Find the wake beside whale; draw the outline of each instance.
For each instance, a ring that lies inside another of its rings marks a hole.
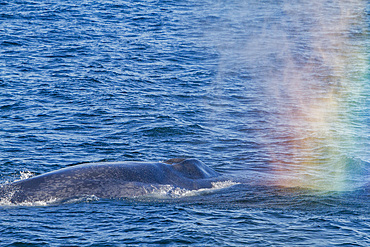
[[[162,186],[169,186],[189,190],[196,190],[206,188],[212,188],[213,184],[220,176],[217,172],[203,164],[201,161],[194,159],[172,159],[167,161],[154,163],[146,162],[111,162],[89,163],[72,166],[26,179],[7,184],[0,187],[0,200],[6,200],[11,203],[16,204],[27,202],[28,203],[53,200],[64,201],[82,197],[93,196],[110,199],[117,198],[130,198],[150,194]]]

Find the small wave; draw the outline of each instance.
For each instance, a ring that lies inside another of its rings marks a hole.
[[[86,196],[73,198],[66,200],[62,201],[58,201],[55,203],[62,204],[70,204],[75,203],[88,202],[99,201],[100,198],[94,195],[89,195],[91,196]]]

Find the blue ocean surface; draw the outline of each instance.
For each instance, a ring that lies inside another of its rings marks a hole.
[[[370,246],[370,102],[369,47],[370,3],[362,0],[345,1],[200,0],[173,1],[169,0],[86,0],[82,1],[60,0],[0,0],[0,181],[2,185],[76,164],[92,162],[141,161],[158,162],[173,158],[196,158],[229,179],[226,183],[207,191],[162,191],[152,196],[112,199],[102,199],[93,195],[66,202],[13,205],[1,197],[0,204],[0,246],[310,246]]]

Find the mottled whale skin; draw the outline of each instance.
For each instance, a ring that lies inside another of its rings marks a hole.
[[[7,184],[0,187],[0,198],[16,204],[27,202],[33,202],[54,200],[61,201],[88,196],[95,196],[99,198],[127,198],[145,195],[152,192],[161,186],[168,185],[175,187],[191,190],[195,190],[203,188],[212,188],[212,182],[220,175],[197,159],[172,159],[167,161],[155,163],[145,162],[111,162],[89,163],[72,166],[26,179]]]

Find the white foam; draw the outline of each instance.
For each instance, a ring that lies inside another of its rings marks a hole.
[[[46,206],[57,203],[58,201],[58,199],[54,198],[52,198],[48,200],[42,201],[38,201],[30,202],[26,201],[21,203],[15,203],[11,202],[12,194],[10,193],[7,198],[1,198],[0,202],[0,206]]]
[[[33,173],[29,171],[21,171],[20,174],[20,178],[14,181],[17,181],[27,179],[35,175],[33,174],[35,173]]]
[[[194,196],[211,193],[223,189],[233,186],[240,183],[237,183],[229,180],[225,181],[212,182],[212,187],[210,188],[204,188],[196,190],[190,190],[178,187],[176,187],[172,185],[163,185],[152,187],[152,192],[144,196],[144,197],[164,199],[176,198],[180,198],[185,197]]]
[[[55,204],[66,204],[73,203],[86,202],[90,202],[99,200],[99,198],[94,195],[88,196],[78,197],[70,199],[63,201],[60,200],[60,198],[52,198],[45,200],[35,201],[29,202],[31,201],[26,201],[19,203],[15,203],[11,202],[12,194],[10,193],[7,198],[1,198],[0,202],[0,206],[47,206]]]

